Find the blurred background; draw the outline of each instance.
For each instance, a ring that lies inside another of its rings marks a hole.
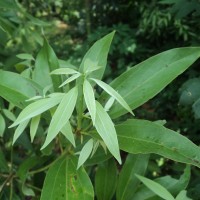
[[[138,63],[152,56],[161,52],[172,48],[188,46],[200,46],[200,0],[108,0],[20,0],[16,1],[12,0],[0,0],[0,69],[27,74],[32,66],[30,62],[22,61],[16,55],[22,53],[31,53],[35,58],[40,48],[43,40],[42,35],[44,34],[53,48],[59,58],[78,66],[82,58],[88,49],[94,42],[113,30],[117,30],[109,53],[107,69],[103,79],[107,82],[110,82],[124,71]],[[166,126],[184,135],[198,145],[200,144],[200,63],[198,60],[193,66],[169,85],[157,96],[136,110],[135,109],[136,118],[148,119],[153,121],[158,120],[166,120]],[[154,176],[165,175],[169,174],[175,177],[179,177],[185,166],[156,156],[150,161],[150,171],[154,172]],[[200,199],[200,172],[196,168],[192,168],[192,176],[188,190],[194,199]]]

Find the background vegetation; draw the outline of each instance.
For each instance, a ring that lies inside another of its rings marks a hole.
[[[22,59],[17,55],[21,53],[31,53],[35,58],[42,44],[42,35],[44,34],[55,51],[56,55],[61,58],[60,63],[64,60],[75,65],[80,64],[82,56],[85,54],[89,46],[95,41],[113,30],[117,31],[111,47],[106,74],[104,76],[104,81],[109,82],[130,67],[149,57],[165,50],[177,47],[192,46],[200,46],[200,38],[199,34],[200,20],[200,0],[109,0],[70,0],[66,1],[62,0],[20,0],[17,2],[13,0],[0,0],[0,69],[21,73],[26,77],[31,76],[31,72],[33,65],[33,60]],[[199,146],[200,140],[200,106],[195,106],[200,97],[199,60],[189,70],[179,77],[157,96],[147,103],[135,111],[137,118],[142,118],[149,119],[153,121],[160,120],[166,120],[166,126],[186,136]],[[16,165],[29,156],[33,147],[28,138],[24,136],[19,142],[13,154],[11,152],[10,130],[7,128],[16,117],[10,112],[12,110],[3,99],[0,99],[0,135],[6,132],[4,138],[0,138],[1,151],[0,158],[5,151],[5,158],[8,162],[11,158],[15,160]],[[179,177],[182,173],[184,166],[155,155],[150,157],[150,164],[148,168],[148,177],[153,178],[165,175],[170,175],[174,177]],[[200,199],[200,172],[194,166],[192,169],[192,177],[188,187],[188,195],[197,200]],[[43,183],[43,173],[35,175],[35,182],[39,188]],[[4,179],[0,175],[0,184]],[[3,174],[3,166],[1,166],[0,171]],[[56,155],[54,153],[52,160]],[[47,155],[51,152],[46,152]]]

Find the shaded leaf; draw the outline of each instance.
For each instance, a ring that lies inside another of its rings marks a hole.
[[[72,129],[70,123],[71,122],[67,122],[63,127],[61,130],[61,132],[70,142],[74,147],[76,146],[75,143],[74,135],[72,131]]]
[[[0,114],[0,137],[4,137],[3,136],[6,126],[5,121],[3,116]]]
[[[113,156],[117,159],[119,163],[121,163],[121,159],[119,149],[118,141],[117,136],[114,125],[112,121],[107,113],[100,104],[96,101],[96,118],[95,127],[97,130],[97,131],[105,143],[107,147]]]
[[[26,60],[34,60],[33,56],[30,54],[24,53],[23,53],[16,55],[18,58]]]
[[[182,191],[177,195],[176,200],[192,200],[192,199],[187,197],[187,191],[184,190]]]
[[[7,118],[12,121],[15,121],[16,119],[15,115],[13,114],[14,113],[7,109],[2,109],[3,114],[7,117],[5,118]]]
[[[75,107],[78,94],[78,92],[77,87],[72,88],[69,92],[65,94],[60,103],[54,114],[50,123],[46,139],[41,149],[45,148],[57,135],[58,134],[69,119],[70,118]]]
[[[116,129],[118,137],[120,149],[121,149],[127,152],[136,154],[141,153],[145,154],[154,153],[176,161],[180,162],[194,165],[200,168],[200,148],[190,141],[190,140],[176,132],[166,128],[161,125],[145,120],[141,120],[133,119],[125,122],[121,124],[116,126]]]

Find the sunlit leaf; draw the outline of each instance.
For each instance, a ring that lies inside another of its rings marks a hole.
[[[80,73],[76,74],[78,73],[75,74],[70,77],[59,86],[60,87],[62,87],[67,84],[73,81],[82,75]]]
[[[30,132],[31,142],[33,142],[35,136],[37,131],[40,120],[41,115],[38,115],[36,116],[31,119],[30,128]]]
[[[80,73],[75,70],[70,68],[60,68],[58,69],[57,69],[51,72],[50,74],[60,75],[64,74],[65,75],[74,74],[78,73],[78,74]]]

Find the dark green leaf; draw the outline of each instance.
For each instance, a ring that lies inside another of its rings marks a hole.
[[[6,126],[4,117],[0,114],[0,137],[4,137],[3,136]]]

